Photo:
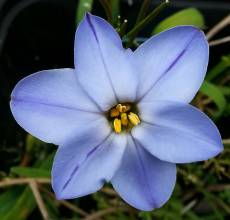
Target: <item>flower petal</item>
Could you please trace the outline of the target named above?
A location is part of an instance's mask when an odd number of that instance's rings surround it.
[[[138,99],[143,99],[144,101],[161,100],[179,101],[187,103],[191,101],[201,85],[206,72],[208,61],[208,44],[203,32],[192,26],[178,26],[153,37],[144,43],[135,51],[133,55],[139,67],[140,77],[140,81],[137,93]]]
[[[111,180],[114,188],[125,201],[134,207],[142,210],[149,211],[155,208],[161,207],[169,198],[172,193],[176,180],[176,168],[175,164],[164,162],[156,158],[146,151],[146,150],[129,138],[127,146],[123,157],[122,164],[119,169]]]
[[[69,199],[83,196],[94,192],[100,189],[106,181],[110,181],[115,172],[118,168],[121,162],[124,150],[126,146],[126,136],[113,134],[103,133],[103,135],[96,125],[94,128],[80,134],[72,141],[58,148],[55,158],[52,171],[52,185],[58,199]],[[60,172],[62,170],[65,172]],[[98,133],[101,133],[99,136]]]
[[[190,105],[181,103],[160,101],[149,103],[143,103],[139,105],[140,113],[140,117],[142,121],[141,125],[132,130],[133,137],[139,141],[145,148],[155,156],[162,160],[175,163],[185,163],[205,160],[215,156],[221,152],[223,148],[221,137],[215,125],[206,115]]]
[[[129,55],[123,47],[119,36],[109,23],[98,17],[87,14],[80,24],[76,32],[75,45],[75,64],[78,71],[78,75],[79,81],[87,92],[98,104],[102,110],[107,110],[120,101],[134,101],[136,97],[136,92],[137,80],[133,72],[134,70],[129,61]]]
[[[98,119],[103,116],[98,114],[98,110],[94,103],[89,99],[80,87],[76,79],[76,72],[72,69],[56,69],[52,70],[46,70],[31,75],[23,79],[17,84],[12,93],[10,107],[11,105],[11,110],[17,122],[27,131],[43,141],[58,144],[62,143],[66,138],[70,137],[79,129],[90,122]]]

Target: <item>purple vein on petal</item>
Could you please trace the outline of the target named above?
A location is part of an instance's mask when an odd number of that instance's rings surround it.
[[[96,40],[99,51],[100,56],[102,60],[103,65],[107,76],[115,97],[117,102],[119,102],[119,100],[114,87],[112,80],[110,75],[106,64],[104,59],[102,51],[100,46],[100,42],[95,29],[92,23],[89,13],[86,13],[86,19],[91,29]]]
[[[109,133],[103,140],[103,141],[94,147],[87,153],[85,159],[80,163],[82,164],[77,164],[76,167],[75,167],[70,175],[70,176],[62,188],[62,190],[66,190],[65,189],[68,185],[73,177],[77,172],[79,169],[79,167],[85,163],[93,153],[95,153],[97,149],[105,143],[111,135],[111,133]]]
[[[159,77],[150,87],[137,101],[139,102],[140,101],[149,93],[160,80],[169,72],[178,61],[185,53],[194,39],[195,39],[196,35],[200,32],[196,31],[188,42],[183,50],[179,52],[175,59],[170,64],[163,72]]]
[[[148,199],[151,205],[154,205],[152,206],[157,207],[156,202],[155,204],[154,198],[150,195],[152,195],[152,192],[148,178],[147,171],[146,172],[146,167],[144,165],[143,159],[142,159],[140,150],[138,149],[142,146],[140,144],[138,145],[136,141],[132,135],[131,136],[132,140],[134,144],[135,149],[137,154],[137,157],[139,161],[140,167],[142,171],[141,173],[142,175],[140,179],[141,183],[141,185],[142,185],[145,192],[145,195],[148,195]]]
[[[76,79],[78,82],[79,86],[87,97],[88,98],[93,102],[100,112],[104,112],[103,111],[96,101],[92,98],[84,88],[79,82],[77,76]]]
[[[98,114],[102,114],[99,112],[95,111],[91,111],[84,109],[77,108],[63,105],[50,103],[46,103],[39,100],[34,100],[27,98],[20,98],[12,96],[11,95],[11,100],[15,102],[33,103],[35,104],[44,105],[57,108],[62,108],[70,110],[79,111],[91,113]]]
[[[171,130],[178,131],[179,133],[183,133],[186,136],[192,137],[193,138],[198,139],[203,142],[206,143],[211,144],[209,145],[213,145],[216,144],[211,142],[207,139],[204,139],[204,138],[197,135],[192,134],[180,129],[168,126],[157,124],[149,122],[143,121],[142,119],[142,123],[148,124],[150,126],[155,127],[159,127]]]

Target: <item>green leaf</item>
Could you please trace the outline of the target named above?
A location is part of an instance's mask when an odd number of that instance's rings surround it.
[[[186,213],[186,216],[188,216],[186,217],[187,220],[187,217],[189,218],[190,220],[202,220],[202,218],[199,217],[198,215],[191,211],[189,211]],[[204,219],[203,219],[204,220]]]
[[[218,86],[218,87],[223,94],[223,95],[228,96],[230,96],[230,87],[226,86]]]
[[[219,88],[213,84],[209,82],[205,81],[204,81],[200,89],[200,92],[206,95],[212,99],[218,108],[218,109],[213,116],[214,118],[218,118],[222,114],[225,109],[227,102],[223,94]]]
[[[219,76],[219,75],[223,73],[228,69],[230,68],[230,55],[227,55],[222,57],[220,62],[215,66],[207,73],[206,80],[210,81],[214,79]]]
[[[128,39],[128,42],[126,46],[129,47],[132,45],[133,41],[140,31],[145,27],[154,19],[169,5],[169,1],[167,0],[165,0],[160,4],[151,12],[143,19],[130,30],[123,38],[124,39]]]
[[[39,162],[38,166],[36,163],[36,167],[38,167],[42,169],[48,170],[52,170],[51,169],[53,162],[54,156],[56,152],[55,150],[54,152],[50,153],[45,159],[44,161],[43,159],[42,163]]]
[[[20,196],[15,198],[16,200],[13,207],[6,213],[5,214],[4,218],[0,219],[3,220],[12,220],[16,219],[19,220],[23,220],[27,219],[29,214],[33,211],[36,206],[36,203],[34,197],[30,188],[28,187],[27,186]]]
[[[26,139],[26,152],[32,154],[37,150],[39,149],[40,151],[41,147],[43,147],[45,143],[40,140],[29,134],[27,134]]]
[[[168,17],[158,24],[153,31],[152,35],[153,34],[157,34],[167,29],[172,28],[178,25],[191,25],[195,26],[199,28],[204,28],[205,24],[204,25],[204,20],[203,16],[197,9],[193,8],[189,8],[180,11]]]
[[[86,12],[90,12],[92,8],[93,2],[93,0],[79,0],[77,9],[76,20],[76,24],[78,25],[83,18]]]
[[[0,198],[0,219],[3,219],[6,213],[10,211],[13,206],[15,202],[15,198],[17,198],[20,194],[22,190],[20,187],[14,187],[10,189],[5,192],[1,193]]]
[[[114,26],[116,26],[119,13],[120,13],[120,1],[116,0],[110,0],[112,15],[112,22]]]
[[[59,208],[55,202],[54,202],[53,198],[49,197],[48,195],[44,193],[43,195],[44,203],[46,204],[46,208],[49,214],[50,219],[56,220],[61,218],[57,217],[60,215]]]
[[[0,218],[2,220],[13,220],[17,219],[18,220],[23,220],[28,219],[28,217],[36,207],[37,205],[33,194],[29,186],[26,186],[22,193],[18,196],[16,197],[13,205],[9,211],[5,213],[4,217]],[[51,168],[51,166],[55,151],[54,153],[53,151],[43,162],[43,163],[38,165],[39,168],[45,170],[50,170]]]
[[[50,170],[41,169],[28,167],[22,167],[18,166],[16,167],[12,167],[10,170],[12,174],[15,174],[22,177],[27,177],[34,178],[39,177],[50,178]]]

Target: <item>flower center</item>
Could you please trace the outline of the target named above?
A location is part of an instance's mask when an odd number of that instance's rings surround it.
[[[137,109],[134,104],[133,106],[131,103],[126,103],[122,104],[118,104],[109,110],[108,119],[111,123],[113,128],[116,133],[119,133],[123,131],[130,131],[133,127],[138,125],[140,122],[140,120],[137,113]]]

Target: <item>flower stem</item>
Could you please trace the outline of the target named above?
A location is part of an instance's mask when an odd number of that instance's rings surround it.
[[[118,18],[118,16],[120,12],[120,1],[118,0],[110,0],[110,4],[112,16],[112,22],[114,26],[116,26]]]
[[[158,6],[145,18],[140,21],[132,30],[127,33],[124,37],[129,39],[127,45],[127,47],[131,46],[133,41],[139,32],[141,30],[147,25],[156,17],[157,17],[160,12],[169,5],[169,1],[167,0],[166,0],[163,2]]]
[[[128,25],[128,21],[126,20],[124,20],[120,27],[119,32],[120,36],[122,37],[124,35]]]
[[[138,15],[136,22],[137,25],[143,18],[144,20],[144,18],[149,7],[151,3],[151,1],[149,0],[144,0],[141,6],[141,8]]]
[[[112,11],[111,6],[107,0],[99,0],[99,1],[103,8],[106,14],[108,22],[111,23],[112,23]]]

